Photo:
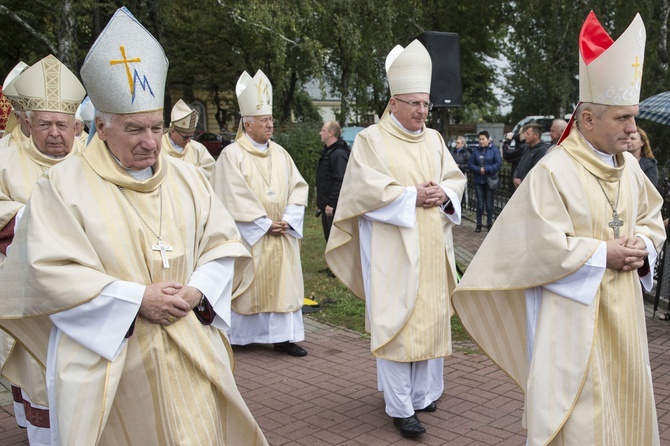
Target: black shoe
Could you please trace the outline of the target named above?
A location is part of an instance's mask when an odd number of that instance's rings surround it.
[[[476,225],[475,232],[479,233],[480,231],[481,233],[481,225]]]
[[[487,232],[491,230],[492,226],[492,224],[488,224],[490,225],[487,225]]]
[[[417,412],[435,412],[437,409],[436,402],[431,402],[429,405],[422,409],[419,409],[415,411]]]
[[[397,427],[402,436],[408,438],[420,436],[426,432],[425,428],[422,425],[416,416],[416,413],[415,415],[405,418],[393,418],[394,425]]]
[[[293,343],[289,342],[285,342],[279,343],[274,344],[274,351],[287,353],[288,355],[301,357],[307,355],[307,351],[301,347]]]
[[[336,277],[329,268],[325,268],[318,271],[319,273],[323,273],[332,278],[334,278]]]

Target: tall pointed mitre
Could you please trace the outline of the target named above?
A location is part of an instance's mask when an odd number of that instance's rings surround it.
[[[432,71],[432,63],[430,55],[421,42],[414,40],[405,48],[399,45],[393,48],[387,56],[385,66],[387,74],[390,91],[392,96],[401,94],[414,93],[426,93],[430,94]]]
[[[73,73],[54,56],[49,55],[25,70],[12,84],[16,89],[24,110],[66,113],[74,115],[79,105],[86,93],[83,86],[75,74]]]
[[[91,48],[81,68],[81,74],[84,84],[93,104],[98,111],[117,114],[137,113],[162,110],[164,103],[164,94],[168,65],[168,61],[160,44],[134,17],[126,8],[118,9]]]
[[[171,113],[171,126],[178,131],[187,135],[192,135],[195,131],[199,117],[199,113],[195,109],[191,109],[181,98],[173,107]]]
[[[641,16],[637,14],[631,23],[618,39],[614,41],[601,25],[592,10],[587,17],[582,27],[579,38],[579,66],[580,104],[584,102],[615,106],[624,106],[637,105],[639,101],[646,37],[646,31]],[[569,135],[573,123],[576,118],[574,112],[566,129],[560,139],[559,143]]]
[[[267,76],[259,69],[256,73],[253,78],[245,71],[241,75],[238,80],[236,86],[236,94],[242,117],[249,116],[255,116],[272,115],[272,106],[273,88]],[[236,137],[237,140],[243,133],[244,125],[241,119]]]
[[[10,72],[5,79],[2,89],[2,95],[8,102],[15,111],[23,111],[23,107],[18,94],[14,85],[14,82],[18,77],[22,73],[30,66],[21,61],[10,71]],[[10,132],[15,128],[18,123],[18,121],[14,113],[10,111],[4,128],[5,134]],[[7,105],[3,105],[3,111],[5,106]]]
[[[80,105],[74,117],[82,121],[90,128],[92,127],[92,123],[95,116],[95,108],[92,103],[89,96],[86,96]]]
[[[26,64],[24,62],[20,61],[10,72],[5,79],[2,86],[3,95],[6,96],[9,101],[14,109],[14,110],[21,111],[23,110],[21,102],[18,94],[14,85],[14,81],[18,78],[18,76],[24,72],[30,67]]]
[[[259,69],[253,78],[245,71],[241,75],[236,85],[236,93],[242,117],[243,116],[253,116],[272,115],[272,98],[273,92],[272,85],[266,75]]]

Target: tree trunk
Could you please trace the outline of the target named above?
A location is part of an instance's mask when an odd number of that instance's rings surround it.
[[[77,32],[76,13],[74,5],[74,0],[63,0],[63,6],[61,18],[61,28],[59,33],[58,54],[58,59],[71,70],[75,72],[79,72],[79,65],[77,59]]]

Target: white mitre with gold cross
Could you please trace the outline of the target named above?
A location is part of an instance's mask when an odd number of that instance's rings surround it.
[[[415,93],[426,93],[430,94],[432,71],[432,63],[430,55],[421,42],[414,40],[405,48],[399,45],[393,48],[387,56],[385,64],[390,91],[392,96],[400,94]]]
[[[245,71],[241,75],[236,84],[236,93],[242,117],[243,116],[253,116],[272,115],[272,98],[273,92],[272,85],[266,75],[259,69],[253,78]]]
[[[182,99],[179,99],[172,109],[171,114],[171,127],[187,135],[192,135],[195,131],[199,117],[199,113],[195,109],[191,109]]]
[[[117,114],[126,114],[163,110],[165,88],[168,65],[168,61],[160,44],[137,20],[126,8],[118,9],[91,48],[81,68],[81,76],[92,103],[98,111]]]
[[[597,19],[595,13],[591,11],[582,26],[579,38],[579,83],[580,89],[579,104],[586,102],[612,106],[631,106],[639,104],[639,100],[646,39],[646,31],[640,15],[636,14],[634,19],[617,41],[613,40]],[[569,134],[576,119],[574,111],[566,127],[558,141],[559,145]]]
[[[19,96],[21,104],[24,110],[66,113],[74,115],[86,92],[83,86],[75,74],[73,73],[53,55],[49,55],[25,70],[12,84]]]
[[[588,102],[600,104],[622,106],[637,105],[639,101],[646,37],[645,25],[638,13],[631,23],[621,36],[614,42],[596,18],[595,13],[591,11],[581,29],[579,41],[580,50],[579,55],[579,70],[580,102]]]

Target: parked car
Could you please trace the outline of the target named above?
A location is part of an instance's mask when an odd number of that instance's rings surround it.
[[[533,115],[531,116],[527,116],[519,121],[513,128],[512,133],[514,134],[513,139],[511,143],[511,147],[513,147],[520,143],[520,134],[521,130],[526,124],[535,123],[539,124],[542,128],[543,136],[542,140],[545,140],[544,135],[545,132],[549,132],[553,121],[555,119],[553,115]],[[550,135],[549,137],[549,143],[551,140]]]
[[[470,152],[479,147],[479,137],[477,133],[466,133],[463,135],[466,140],[466,142],[465,146],[468,150]]]
[[[357,134],[366,127],[354,126],[350,127],[346,127],[342,128],[341,138],[351,147],[353,146],[353,143]]]
[[[216,159],[220,154],[223,148],[227,144],[224,144],[221,136],[214,133],[208,132],[196,132],[194,140],[204,145],[210,154]]]

